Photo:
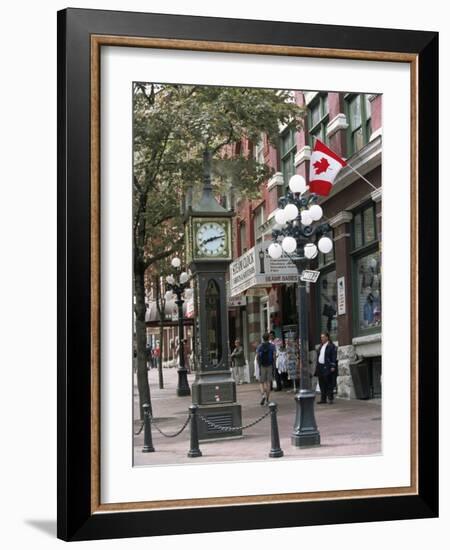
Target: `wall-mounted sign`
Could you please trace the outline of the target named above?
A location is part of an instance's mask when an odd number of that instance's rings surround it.
[[[234,307],[241,307],[246,305],[247,299],[246,295],[242,294],[238,294],[234,296],[230,296],[230,285],[229,281],[226,281],[226,293],[227,305],[229,308]]]
[[[338,311],[338,315],[345,315],[346,313],[346,309],[345,286],[345,278],[344,276],[337,278],[337,299]]]
[[[294,283],[298,281],[298,275],[297,270],[290,258],[284,255],[278,259],[274,259],[269,256],[267,250],[272,241],[263,241],[252,248],[230,264],[230,295],[235,296],[250,288],[257,287],[267,287],[277,283]]]

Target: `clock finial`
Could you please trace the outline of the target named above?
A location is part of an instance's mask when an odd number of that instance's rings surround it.
[[[202,196],[198,204],[193,209],[193,211],[200,212],[211,212],[215,213],[220,212],[228,212],[225,208],[221,206],[214,196],[211,181],[211,162],[212,158],[210,149],[206,147],[203,153],[203,189]]]

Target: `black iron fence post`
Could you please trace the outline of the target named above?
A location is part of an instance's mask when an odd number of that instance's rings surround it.
[[[197,457],[201,457],[202,454],[199,448],[198,431],[197,418],[197,414],[198,406],[194,404],[189,407],[190,421],[190,449],[187,456],[191,458]]]
[[[155,452],[152,441],[151,422],[151,407],[149,403],[143,404],[144,414],[144,446],[141,452]]]

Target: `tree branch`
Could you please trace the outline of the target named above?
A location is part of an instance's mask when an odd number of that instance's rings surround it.
[[[184,235],[182,235],[178,240],[173,243],[173,246],[169,249],[146,259],[144,261],[145,267],[147,268],[154,263],[169,256],[175,252],[180,244],[182,243],[184,239]]]
[[[211,156],[212,156],[216,153],[223,147],[226,145],[228,145],[233,142],[233,137],[234,129],[231,125],[229,135],[227,139],[219,144],[213,149],[211,151]]]

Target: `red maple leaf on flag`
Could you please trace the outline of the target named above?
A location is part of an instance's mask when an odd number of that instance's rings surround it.
[[[312,165],[315,169],[315,174],[318,175],[322,173],[326,172],[330,165],[327,159],[323,157],[318,161],[317,161]]]

